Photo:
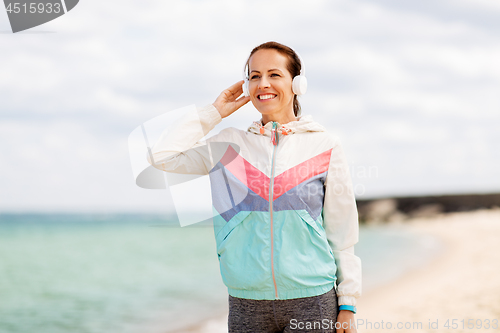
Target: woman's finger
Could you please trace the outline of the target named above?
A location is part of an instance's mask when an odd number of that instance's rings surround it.
[[[241,80],[232,85],[226,90],[228,90],[232,93],[234,94],[240,91],[240,95],[243,90],[242,85],[244,82],[244,80]]]
[[[238,109],[250,101],[250,97],[248,96],[244,96],[235,101],[236,110],[237,109]]]

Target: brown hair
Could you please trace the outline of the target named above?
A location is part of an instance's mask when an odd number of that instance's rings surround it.
[[[262,49],[273,49],[277,51],[288,58],[287,68],[288,72],[291,74],[292,78],[299,75],[301,70],[301,63],[299,58],[295,51],[289,47],[274,41],[270,41],[262,44],[254,48],[251,52],[246,62],[245,69],[249,65],[249,61],[253,54],[258,51]],[[296,117],[300,115],[301,107],[297,95],[294,95],[293,106],[294,113]],[[247,75],[247,73],[244,74]]]

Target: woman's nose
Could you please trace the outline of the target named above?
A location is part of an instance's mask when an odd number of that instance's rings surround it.
[[[261,89],[270,87],[270,84],[268,80],[266,79],[268,78],[262,77],[260,81],[259,80],[258,88]]]

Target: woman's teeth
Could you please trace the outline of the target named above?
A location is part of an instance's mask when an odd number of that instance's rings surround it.
[[[269,94],[267,95],[261,95],[257,97],[261,100],[264,100],[271,99],[276,97],[276,95]]]

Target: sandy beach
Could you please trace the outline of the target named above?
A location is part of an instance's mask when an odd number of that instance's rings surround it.
[[[410,271],[397,280],[363,294],[358,303],[358,311],[356,321],[359,332],[493,332],[500,331],[500,209],[443,214],[430,218],[417,218],[402,222],[416,232],[437,237],[445,243],[445,250],[423,267]],[[227,332],[227,314],[181,332],[219,333]]]
[[[446,245],[444,253],[421,269],[410,272],[395,282],[366,294],[359,300],[357,319],[359,324],[363,319],[365,324],[357,326],[359,332],[380,332],[389,330],[393,332],[487,332],[500,331],[500,209],[444,214],[430,219],[415,219],[407,222],[415,231],[439,237]],[[403,329],[397,329],[398,322],[402,323]],[[392,324],[392,329],[387,326],[388,321]],[[494,319],[497,324],[494,330]],[[366,325],[369,321],[373,325]]]

